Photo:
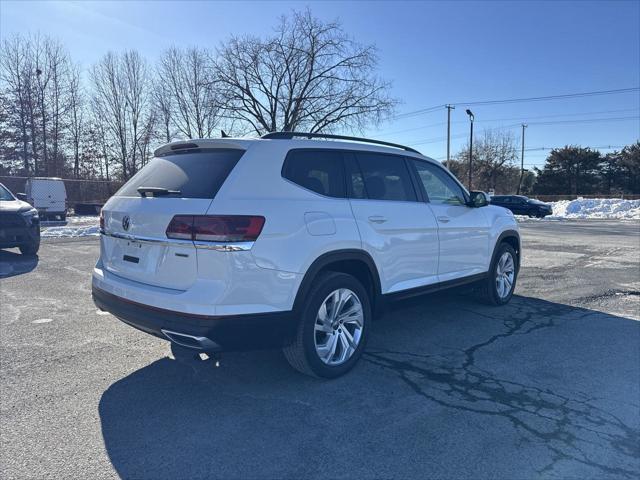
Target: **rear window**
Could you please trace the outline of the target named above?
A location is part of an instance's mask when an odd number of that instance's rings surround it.
[[[173,153],[154,158],[125,184],[116,194],[116,196],[134,197],[139,196],[138,189],[140,187],[165,189],[171,191],[179,192],[171,195],[171,197],[212,199],[216,194],[244,152],[243,150],[231,149],[203,149],[196,152]]]
[[[292,150],[287,155],[282,172],[283,177],[307,189],[326,196],[341,198],[345,197],[345,187],[343,163],[343,156],[341,152],[329,150]]]

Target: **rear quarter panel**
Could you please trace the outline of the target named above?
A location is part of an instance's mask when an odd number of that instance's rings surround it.
[[[291,147],[290,142],[276,141],[259,141],[248,149],[229,176],[209,208],[208,214],[227,214],[260,215],[266,217],[262,232],[251,250],[256,264],[262,268],[303,274],[315,259],[327,252],[342,249],[361,249],[360,236],[348,200],[326,197],[305,189],[281,177],[281,171],[285,156]]]

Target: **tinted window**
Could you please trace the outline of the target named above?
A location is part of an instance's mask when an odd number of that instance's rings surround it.
[[[125,184],[115,195],[120,196],[139,196],[137,189],[141,187],[155,187],[180,192],[171,197],[192,198],[213,198],[233,168],[244,152],[240,150],[218,149],[204,149],[196,152],[174,153],[154,158]]]
[[[288,154],[283,167],[283,177],[303,187],[325,196],[338,197],[345,197],[345,186],[342,153],[338,151],[324,150],[293,150]]]
[[[14,198],[10,191],[4,187],[1,183],[0,185],[0,201],[12,201],[15,199]]]
[[[511,203],[511,199],[508,197],[498,196],[494,196],[496,197],[492,197],[491,202],[494,203],[506,204]]]
[[[414,160],[418,175],[427,193],[430,202],[436,204],[462,205],[465,204],[465,197],[461,188],[445,170],[435,165],[425,162]]]
[[[359,152],[356,155],[359,166],[363,176],[365,193],[369,199],[399,201],[416,201],[417,199],[411,180],[409,172],[402,157],[397,156],[372,153]]]

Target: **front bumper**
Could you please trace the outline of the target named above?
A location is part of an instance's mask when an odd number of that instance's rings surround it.
[[[94,286],[92,290],[93,301],[100,310],[107,311],[127,324],[147,333],[166,340],[180,338],[177,334],[206,339],[198,347],[175,341],[184,346],[191,346],[205,352],[251,350],[281,347],[291,342],[295,334],[296,324],[292,312],[284,312],[227,316],[213,316],[192,314],[167,310],[131,301],[104,291]]]
[[[40,237],[39,225],[32,225],[30,226],[0,227],[0,248],[7,248],[20,246],[38,242]]]

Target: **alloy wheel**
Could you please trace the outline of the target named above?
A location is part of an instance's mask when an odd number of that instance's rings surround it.
[[[496,287],[497,293],[500,299],[505,299],[512,291],[515,275],[515,263],[512,254],[507,251],[502,254],[496,266]]]
[[[353,356],[360,342],[362,336],[364,320],[364,312],[361,301],[353,291],[345,288],[340,288],[330,293],[322,303],[316,316],[314,337],[316,352],[323,363],[332,366],[337,366],[345,363]]]

